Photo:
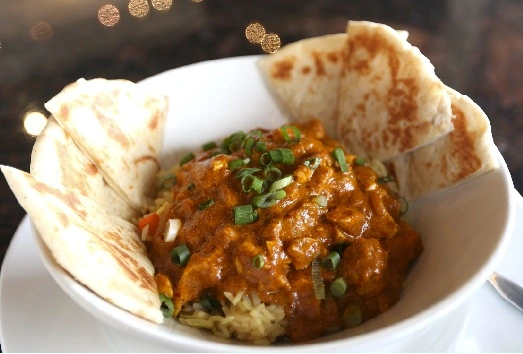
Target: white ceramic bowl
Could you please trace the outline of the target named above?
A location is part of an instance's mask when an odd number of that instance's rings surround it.
[[[507,246],[515,218],[515,202],[511,193],[513,186],[506,164],[499,153],[500,168],[459,186],[412,203],[408,214],[409,220],[422,236],[424,251],[409,274],[400,301],[388,311],[354,329],[341,331],[306,344],[289,345],[277,349],[288,351],[378,351],[422,330],[460,305],[483,284],[500,260]],[[257,127],[276,128],[286,121],[285,115],[271,97],[255,65],[256,57],[241,57],[200,63],[169,71],[147,79],[141,83],[144,87],[167,94],[172,102],[166,129],[164,162],[178,158],[208,141],[223,138],[240,129],[247,130]],[[274,350],[274,347],[258,347],[218,338],[204,331],[184,326],[173,320],[167,320],[160,326],[139,318],[106,302],[72,279],[69,274],[56,264],[43,243],[36,237],[41,255],[48,270],[63,290],[82,307],[101,320],[142,340],[176,351],[219,351]]]

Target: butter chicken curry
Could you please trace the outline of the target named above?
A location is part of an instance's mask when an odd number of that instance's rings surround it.
[[[186,304],[197,302],[209,305],[210,311],[220,311],[220,301],[225,301],[224,293],[255,293],[263,303],[280,305],[284,310],[286,323],[285,333],[294,343],[309,340],[333,329],[353,327],[387,310],[397,302],[409,265],[422,251],[420,236],[400,217],[406,210],[405,201],[390,191],[387,185],[392,180],[387,176],[380,176],[360,158],[345,152],[338,142],[328,137],[319,121],[311,121],[307,123],[284,126],[278,129],[235,133],[220,143],[206,143],[200,152],[184,157],[175,173],[161,178],[161,188],[172,190],[169,201],[156,212],[144,216],[140,221],[140,227],[156,272],[156,278],[167,315],[176,317]]]

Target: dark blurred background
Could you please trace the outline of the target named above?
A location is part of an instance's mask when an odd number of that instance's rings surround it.
[[[251,21],[259,21],[270,31],[279,35],[283,45],[303,38],[344,31],[348,19],[383,22],[397,29],[407,29],[410,33],[409,41],[418,47],[434,64],[438,76],[448,85],[469,96],[481,106],[490,118],[494,140],[506,160],[517,190],[523,191],[523,48],[523,0],[368,0],[362,1],[340,0],[201,0],[131,0],[0,0],[0,163],[28,171],[32,146],[40,124],[45,123],[46,112],[43,104],[69,83],[81,77],[125,78],[136,81],[172,68],[204,60],[263,53],[260,46],[249,43],[243,32]],[[24,213],[9,189],[4,178],[0,176],[0,260],[2,260],[11,238]],[[105,26],[102,22],[115,19],[97,15],[102,6],[111,3],[120,15],[114,26]]]

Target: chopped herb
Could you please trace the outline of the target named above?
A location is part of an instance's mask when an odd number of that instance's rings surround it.
[[[311,170],[315,170],[320,165],[321,161],[321,159],[317,157],[313,157],[306,160],[304,163],[305,166],[310,168]]]
[[[208,142],[202,145],[202,150],[207,151],[217,147],[217,144],[213,141],[209,141],[211,142]]]
[[[195,158],[195,155],[191,152],[190,152],[182,158],[180,162],[180,166],[182,166],[190,161]]]
[[[329,289],[332,295],[337,298],[341,297],[345,294],[347,287],[347,285],[345,281],[342,277],[337,277],[331,284]]]
[[[200,299],[200,303],[206,310],[210,311],[217,310],[221,309],[221,304],[218,300],[207,293],[203,295]]]
[[[167,296],[166,295],[161,293],[160,295],[159,293],[159,298],[161,302],[161,304],[160,308],[163,314],[164,318],[170,318],[173,316],[174,312],[174,305],[172,299]]]
[[[213,199],[209,199],[199,205],[198,208],[198,210],[204,210],[208,208],[214,204],[214,200]]]
[[[379,177],[378,179],[378,183],[384,183],[393,182],[395,180],[394,177],[390,176],[382,176],[384,177]]]
[[[161,188],[164,189],[169,189],[175,186],[177,182],[177,179],[175,175],[171,174],[170,174],[161,178],[159,183]]]
[[[259,208],[267,208],[275,204],[286,196],[286,192],[283,190],[277,190],[272,192],[271,192],[253,197],[251,201],[252,205]]]
[[[342,172],[346,172],[348,171],[348,167],[346,163],[345,156],[344,152],[343,151],[340,147],[336,147],[332,152],[332,156],[333,156],[336,162],[338,162],[339,165]]]
[[[264,256],[259,254],[253,258],[252,263],[255,268],[259,269],[263,268],[264,264],[265,264],[265,260]]]
[[[281,127],[281,131],[286,142],[299,142],[301,138],[301,134],[300,130],[296,127],[291,125],[285,125]],[[290,132],[292,136],[289,136],[289,132]]]
[[[269,192],[273,192],[284,188],[291,184],[293,181],[293,177],[292,175],[288,175],[286,176],[273,182],[269,189]]]
[[[185,244],[176,247],[170,252],[171,260],[176,264],[180,266],[186,265],[189,260],[190,256],[190,252]]]
[[[333,270],[336,269],[340,261],[340,257],[339,253],[335,252],[331,252],[323,261],[322,263],[323,267],[329,270]]]
[[[236,225],[240,225],[249,224],[255,222],[257,218],[257,212],[253,209],[252,205],[248,204],[249,205],[243,205],[234,207],[233,210],[234,217],[234,221]]]

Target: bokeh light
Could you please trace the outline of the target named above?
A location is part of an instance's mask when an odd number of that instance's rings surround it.
[[[33,40],[38,43],[43,43],[47,42],[52,38],[53,34],[53,30],[51,26],[47,22],[43,21],[38,21],[40,22],[35,23],[31,26],[30,33]]]
[[[172,5],[172,0],[151,0],[152,6],[157,10],[161,11],[165,11],[169,9]]]
[[[106,4],[106,5],[101,6],[98,12],[98,18],[100,22],[101,23],[106,26],[110,27],[115,25],[119,22],[120,18],[120,14],[119,11],[114,5],[110,4]]]
[[[273,33],[268,33],[270,34],[265,34],[262,39],[261,44],[262,49],[267,53],[275,53],[281,46],[281,42],[280,38],[277,34]]]
[[[128,6],[129,12],[132,16],[140,18],[144,17],[148,15],[150,9],[147,0],[130,0]]]
[[[28,134],[34,136],[38,136],[44,128],[47,123],[47,119],[43,112],[37,111],[29,111],[25,113],[23,122],[24,128]]]
[[[265,35],[266,31],[263,25],[257,22],[253,22],[248,25],[245,30],[245,35],[249,42],[255,44],[255,43],[259,43],[261,42],[264,35]]]

